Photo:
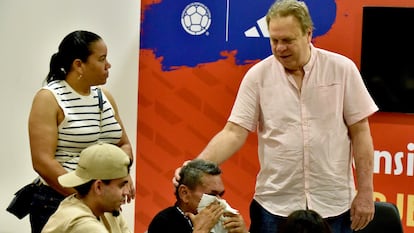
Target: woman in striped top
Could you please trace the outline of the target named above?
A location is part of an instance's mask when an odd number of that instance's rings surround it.
[[[87,147],[98,142],[110,143],[118,146],[128,154],[132,164],[133,156],[131,145],[120,118],[116,104],[111,94],[99,86],[106,83],[111,65],[107,60],[107,48],[102,38],[94,33],[86,31],[74,31],[66,36],[59,45],[58,52],[51,56],[50,69],[46,79],[47,85],[37,92],[34,98],[29,118],[29,136],[33,168],[40,176],[42,183],[38,191],[34,196],[30,218],[32,233],[39,233],[50,216],[57,208],[63,198],[75,192],[74,189],[63,188],[57,181],[57,177],[76,168],[80,152]],[[127,198],[128,202],[135,197],[135,191],[133,183],[130,178],[130,194]]]

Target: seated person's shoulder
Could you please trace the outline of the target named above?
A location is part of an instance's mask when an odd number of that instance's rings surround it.
[[[79,219],[79,221],[74,222],[73,226],[66,232],[70,233],[95,233],[108,233],[108,230],[104,227],[105,226],[98,221],[91,218],[82,218],[84,219]]]
[[[41,233],[49,233],[62,232],[62,230],[67,233],[87,233],[85,232],[92,233],[104,233],[108,232],[104,226],[104,225],[100,223],[98,219],[90,215],[81,215],[66,217],[64,216],[71,216],[69,212],[62,211],[58,213],[53,215],[47,223]]]
[[[93,214],[90,210],[72,195],[63,200],[60,204],[57,210],[49,219],[44,228],[42,232],[45,233],[63,232],[69,233],[92,232],[102,232],[106,233],[107,231],[105,228]],[[83,229],[89,229],[87,231]]]

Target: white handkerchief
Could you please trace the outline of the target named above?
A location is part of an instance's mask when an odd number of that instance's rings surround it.
[[[201,199],[197,208],[198,212],[205,208],[206,207],[211,203],[215,201],[218,201],[221,205],[225,206],[225,212],[229,212],[234,214],[238,214],[238,210],[234,209],[223,199],[217,198],[216,196],[205,194],[204,193]],[[228,230],[224,229],[223,224],[222,224],[225,218],[224,216],[221,216],[219,221],[218,222],[213,228],[211,231],[213,233],[227,233],[227,231]]]

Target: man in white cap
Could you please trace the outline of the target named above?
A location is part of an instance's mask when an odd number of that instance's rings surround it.
[[[121,206],[125,201],[125,196],[129,193],[128,182],[128,178],[130,163],[129,157],[123,150],[113,144],[98,143],[83,150],[80,155],[80,159],[76,170],[62,175],[58,179],[59,183],[64,187],[76,188],[77,193],[67,197],[62,201],[57,210],[50,218],[41,233],[96,233],[104,233],[108,232],[115,233],[130,233],[126,223],[120,212]]]

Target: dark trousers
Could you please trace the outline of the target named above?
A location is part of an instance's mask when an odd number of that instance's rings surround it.
[[[250,233],[279,233],[282,225],[283,225],[287,218],[285,217],[274,215],[266,210],[258,203],[253,199],[250,205],[250,216],[251,222],[250,229]],[[335,217],[331,217],[326,219],[329,224],[331,228],[333,233],[352,233],[351,227],[350,216],[350,211],[345,212],[345,213]]]
[[[65,197],[50,187],[45,185],[40,185],[37,191],[34,195],[31,205],[30,218],[32,233],[40,233],[42,229],[48,220],[51,215],[55,212],[58,207],[60,203]]]

